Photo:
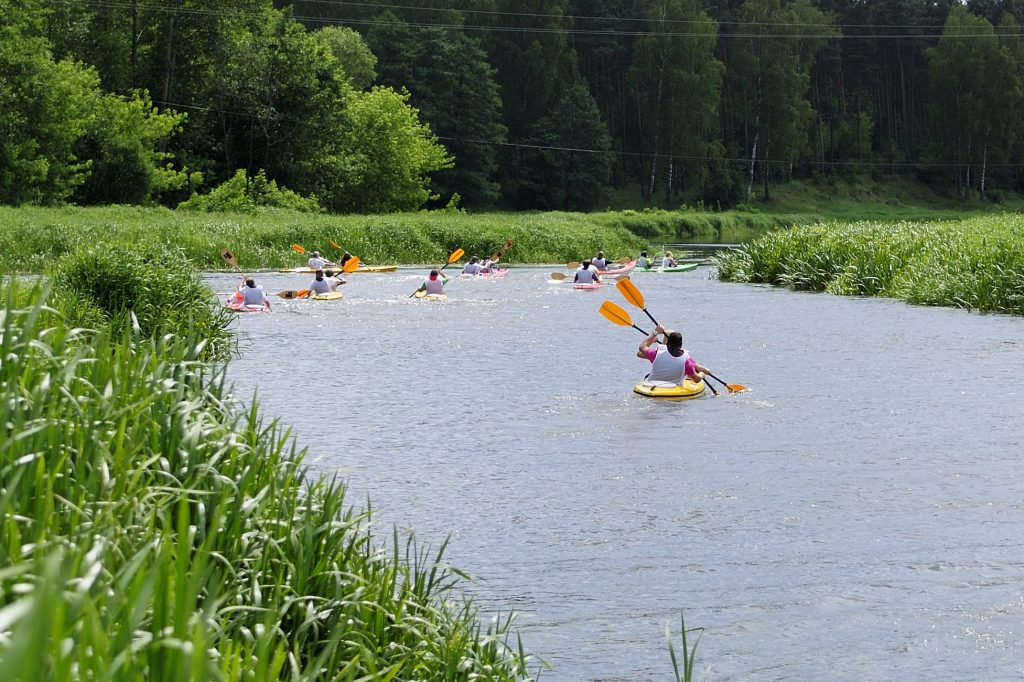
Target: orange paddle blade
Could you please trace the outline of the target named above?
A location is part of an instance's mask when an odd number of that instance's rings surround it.
[[[616,287],[631,304],[641,309],[645,307],[644,297],[635,285],[628,279],[623,278],[616,283]]]
[[[342,269],[344,273],[349,273],[353,272],[358,269],[360,263],[360,259],[356,256],[352,256],[345,264]]]
[[[633,322],[631,316],[620,306],[610,301],[606,301],[599,307],[599,312],[605,317],[614,323],[621,326],[633,326]]]
[[[309,291],[308,289],[303,289],[296,292],[296,297],[300,298],[304,298],[308,296],[310,292]]]
[[[333,240],[329,240],[330,243],[335,249],[342,250],[342,248],[338,243]]]
[[[729,383],[725,385],[731,393],[736,392],[741,392],[749,390],[747,387],[741,384]]]
[[[450,256],[447,261],[449,264],[458,261],[465,253],[463,249],[459,248],[454,251]]]
[[[292,244],[291,249],[301,254],[305,254],[307,252],[306,251],[302,246],[297,244]]]

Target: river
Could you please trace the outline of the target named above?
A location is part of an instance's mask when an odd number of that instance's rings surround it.
[[[632,277],[658,321],[682,330],[686,347],[721,378],[751,387],[750,392],[679,402],[658,402],[631,394],[648,365],[634,355],[642,334],[612,324],[597,312],[605,298],[625,306],[644,329],[652,323],[613,288],[588,293],[546,283],[552,268],[515,268],[505,280],[452,280],[449,302],[409,300],[424,271],[353,275],[341,303],[274,300],[274,313],[238,316],[244,351],[228,372],[241,399],[258,392],[263,413],[290,425],[316,471],[347,477],[351,504],[372,503],[379,535],[386,540],[393,524],[434,548],[451,535],[448,559],[477,578],[469,589],[487,614],[515,609],[524,646],[549,664],[541,680],[672,680],[664,628],[678,632],[681,611],[689,627],[702,627],[696,680],[1020,680],[1024,674],[1024,477],[1021,465],[1024,401],[1024,319],[718,282],[705,267],[686,274],[635,273]],[[257,276],[270,292],[304,287],[310,277],[269,273]],[[231,287],[236,278],[213,274],[214,287]]]

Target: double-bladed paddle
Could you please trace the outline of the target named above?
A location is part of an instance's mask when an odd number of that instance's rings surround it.
[[[465,252],[462,248],[458,248],[449,256],[447,262],[439,268],[439,273],[443,271],[447,266],[459,260],[465,253]],[[408,298],[413,298],[416,294],[415,290]]]
[[[616,286],[626,299],[634,306],[642,309],[645,314],[657,325],[657,321],[648,311],[645,306],[645,301],[643,295],[633,283],[627,279],[623,279],[616,283]],[[705,373],[720,382],[731,392],[740,392],[748,389],[743,384],[733,384],[727,383],[709,372]]]
[[[610,301],[606,300],[599,308],[600,313],[614,323],[623,326],[628,326],[634,328],[649,337],[649,333],[634,324],[632,318],[624,309]],[[708,382],[704,382],[711,390],[713,394],[717,396],[717,390]]]

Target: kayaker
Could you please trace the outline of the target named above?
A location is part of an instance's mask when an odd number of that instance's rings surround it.
[[[596,269],[592,265],[592,261],[586,260],[581,265],[579,269],[575,272],[574,281],[575,284],[584,284],[601,283],[600,277]]]
[[[484,259],[481,265],[479,274],[492,274],[496,269],[496,262],[489,257]]]
[[[482,268],[477,257],[472,256],[462,269],[462,274],[471,275],[476,275],[481,274]]]
[[[676,331],[667,331],[659,324],[652,333],[642,341],[637,352],[637,357],[646,359],[652,363],[652,369],[645,379],[652,382],[656,381],[674,383],[682,386],[685,376],[696,382],[704,379],[704,374],[710,374],[710,370],[698,364],[683,347],[681,333]],[[656,341],[659,334],[666,334],[666,345],[662,346]]]
[[[449,279],[436,269],[430,271],[428,278],[421,286],[418,290],[425,291],[427,295],[445,295],[444,286]]]
[[[323,270],[322,269],[318,269],[315,274],[315,278],[307,287],[310,297],[317,295],[326,294],[332,291],[331,283],[327,279]]]
[[[330,262],[321,257],[318,251],[314,251],[311,258],[308,259],[308,267],[312,269],[317,270],[321,269]]]
[[[343,269],[346,263],[354,257],[349,251],[345,251],[340,259],[338,263],[341,268]]]
[[[262,286],[257,286],[253,278],[245,277],[240,285],[239,292],[241,295],[241,304],[249,306],[264,306],[268,311],[271,306],[270,302]]]
[[[677,267],[678,264],[676,260],[673,256],[671,251],[666,251],[662,259],[661,268],[672,267]]]
[[[607,261],[603,252],[604,251],[598,251],[597,255],[591,262],[594,267],[599,271],[603,271],[608,269]]]
[[[335,291],[339,286],[348,283],[340,274],[336,275],[332,269],[328,269],[324,271],[325,280],[330,284],[331,291]]]
[[[637,258],[636,268],[643,269],[649,269],[651,266],[650,260],[649,262],[647,251],[642,251],[638,259]]]

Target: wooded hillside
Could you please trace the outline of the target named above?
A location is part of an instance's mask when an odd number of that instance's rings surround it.
[[[1022,1],[761,0],[405,0],[401,3],[322,0],[15,0],[0,26],[0,203],[176,203],[228,180],[239,170],[265,176],[335,212],[382,212],[456,203],[473,208],[576,210],[602,208],[611,189],[633,189],[650,204],[725,207],[770,196],[774,184],[807,177],[914,177],[959,195],[1001,200],[1000,191],[1024,189],[1021,121],[1024,38],[1016,18],[1024,14]]]

